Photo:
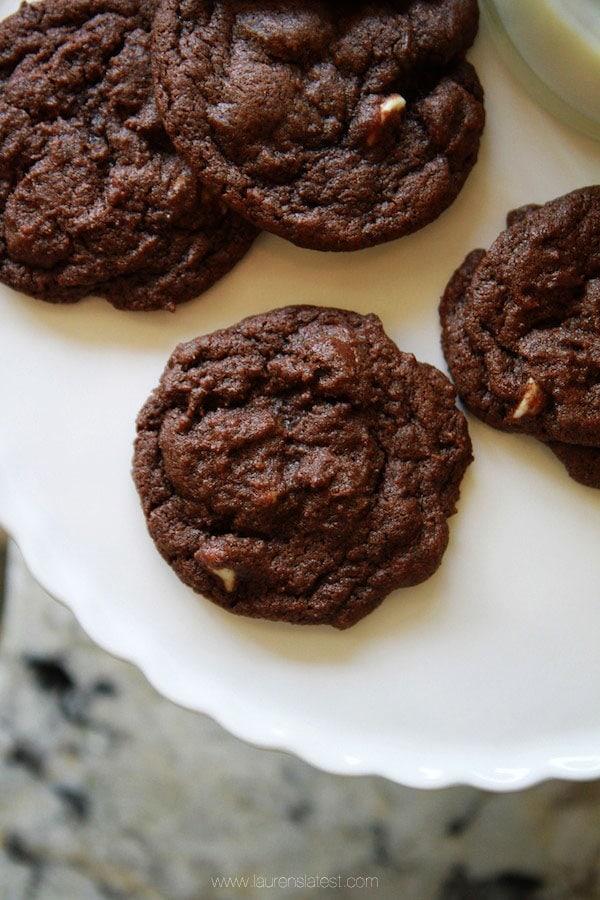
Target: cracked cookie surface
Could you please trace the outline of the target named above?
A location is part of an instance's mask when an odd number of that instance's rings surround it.
[[[247,616],[301,623],[326,623],[345,629],[369,613],[395,588],[418,584],[438,568],[448,541],[447,518],[454,512],[461,480],[472,455],[465,418],[455,405],[455,389],[439,371],[400,351],[385,334],[377,317],[314,307],[289,307],[247,319],[229,328],[179,346],[172,355],[160,383],[140,413],[134,460],[134,476],[152,537],[162,555],[185,583],[230,611]]]
[[[403,0],[340,4],[318,0],[275,2],[271,0],[161,0],[154,23],[154,71],[159,105],[174,144],[201,178],[222,188],[224,200],[259,226],[305,247],[326,250],[354,250],[396,238],[429,224],[455,199],[475,162],[484,123],[483,92],[474,69],[461,58],[474,39],[479,19],[476,0]]]
[[[116,306],[132,309],[170,308],[201,293],[232,267],[250,245],[256,230],[222,206],[220,199],[201,185],[173,148],[160,121],[154,100],[149,53],[152,5],[130,0],[50,0],[25,6],[0,24],[0,279],[8,285],[45,300],[70,303],[92,293],[103,295]]]
[[[549,444],[573,477],[583,483],[600,486],[600,185],[577,190],[540,207],[528,206],[509,214],[509,226],[488,251],[478,250],[469,255],[448,286],[441,305],[444,351],[458,391],[469,408],[487,423],[501,429],[528,433]]]

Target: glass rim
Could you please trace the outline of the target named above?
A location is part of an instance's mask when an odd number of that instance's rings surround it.
[[[595,140],[600,141],[600,123],[589,117],[571,105],[554,91],[533,69],[516,46],[505,27],[497,8],[495,0],[482,0],[483,11],[490,26],[492,37],[502,57],[534,101],[560,120]]]

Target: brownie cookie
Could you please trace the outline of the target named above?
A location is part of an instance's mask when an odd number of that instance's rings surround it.
[[[130,0],[49,0],[24,6],[0,25],[0,280],[17,289],[52,302],[73,302],[91,293],[103,295],[116,306],[131,309],[171,308],[208,288],[243,255],[257,232],[222,205],[220,199],[199,183],[172,147],[159,119],[155,105],[149,59],[151,4]]]
[[[139,415],[133,472],[151,535],[162,554],[184,582],[235,614],[298,623],[324,623],[346,629],[377,607],[392,590],[422,582],[437,570],[448,542],[447,518],[454,512],[461,480],[472,455],[465,417],[455,406],[455,389],[439,371],[398,350],[385,334],[378,318],[339,310],[304,306],[279,309],[177,347],[159,383]]]
[[[509,215],[509,226],[488,251],[478,250],[471,253],[450,281],[441,305],[444,351],[461,398],[477,416],[497,428],[528,433],[549,444],[575,479],[600,487],[600,185],[580,189],[540,207],[527,206]]]
[[[572,478],[587,487],[600,488],[600,447],[589,447],[560,443],[552,443],[548,445],[563,464]]]
[[[474,69],[462,60],[478,29],[477,0],[393,0],[340,4],[327,0],[215,0],[161,0],[154,23],[154,69],[159,106],[173,142],[199,176],[222,189],[225,201],[260,227],[302,246],[322,250],[354,250],[394,239],[427,225],[454,201],[476,160],[484,121],[483,92]]]

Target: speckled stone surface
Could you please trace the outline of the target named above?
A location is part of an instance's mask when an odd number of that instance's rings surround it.
[[[101,900],[108,897],[147,900],[205,900],[239,898],[373,897],[412,900],[508,900],[600,897],[600,785],[550,783],[521,794],[496,796],[465,788],[429,793],[414,792],[375,778],[346,779],[321,773],[284,754],[257,750],[235,740],[208,719],[179,709],[157,695],[137,671],[93,646],[66,610],[33,583],[14,548],[10,554],[8,598],[0,639],[0,900]],[[342,888],[259,887],[278,876],[319,876],[341,879]],[[248,885],[217,887],[215,880],[222,876],[248,878]],[[376,878],[367,889],[349,887],[347,879]]]

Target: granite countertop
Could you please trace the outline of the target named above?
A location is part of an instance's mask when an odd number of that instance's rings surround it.
[[[368,896],[406,900],[514,900],[521,898],[600,898],[600,785],[550,783],[517,795],[491,795],[467,787],[428,793],[407,790],[377,778],[348,779],[324,774],[285,754],[257,750],[234,739],[207,718],[180,709],[157,695],[138,671],[92,645],[68,611],[46,595],[30,576],[13,546],[9,553],[7,599],[0,636],[0,900],[99,900],[103,898],[210,900],[217,898]],[[246,880],[220,887],[215,880],[228,875]],[[276,877],[297,879],[272,886]],[[316,876],[329,879],[314,887]]]

